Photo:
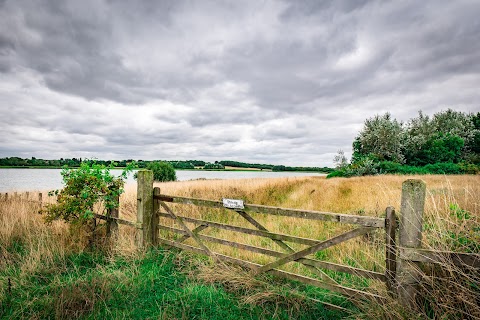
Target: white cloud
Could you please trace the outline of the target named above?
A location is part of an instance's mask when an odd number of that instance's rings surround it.
[[[352,141],[365,119],[387,111],[404,122],[422,108],[428,115],[448,107],[467,112],[479,111],[480,51],[478,13],[480,5],[474,2],[426,1],[381,2],[373,1],[299,2],[295,1],[189,2],[178,1],[122,2],[92,0],[79,2],[0,1],[0,157],[15,156],[44,158],[86,157],[113,158],[234,160],[292,165],[331,166],[333,156],[339,148],[350,154]]]

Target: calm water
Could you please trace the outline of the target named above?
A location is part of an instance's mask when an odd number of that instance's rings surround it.
[[[62,178],[60,174],[61,169],[0,169],[0,192],[17,191],[47,191],[62,188]],[[194,171],[181,170],[176,172],[178,181],[183,181],[202,178],[209,179],[231,179],[254,178],[271,178],[282,177],[305,176],[322,176],[325,174],[298,172],[274,172],[252,171],[202,171],[200,170]],[[132,176],[127,179],[127,184],[132,184],[136,183]],[[121,170],[112,170],[113,173],[120,174]]]

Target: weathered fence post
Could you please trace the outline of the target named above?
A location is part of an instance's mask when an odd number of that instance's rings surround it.
[[[152,245],[153,235],[152,237],[153,229],[152,231],[153,221],[153,172],[149,170],[140,170],[137,174],[137,224],[139,229],[137,233],[137,247],[141,249]]]
[[[386,284],[388,291],[391,296],[395,296],[395,291],[396,283],[395,285],[396,271],[396,258],[397,254],[396,241],[396,232],[397,224],[395,211],[393,207],[386,207],[386,221],[385,225],[386,237],[385,241],[386,245],[386,270],[385,274],[386,278]]]
[[[106,235],[109,239],[110,237],[110,242],[113,243],[117,240],[118,236],[118,224],[117,220],[113,219],[107,219],[106,230]],[[112,208],[108,210],[108,212],[107,216],[110,218],[118,218],[119,216],[119,207],[115,207],[117,208]],[[119,206],[120,202],[120,198],[118,194],[116,200]]]
[[[399,242],[401,249],[406,248],[418,248],[421,246],[422,234],[422,222],[424,209],[426,190],[426,186],[423,181],[415,179],[410,179],[403,182],[402,187],[401,210],[401,216],[399,232]],[[404,259],[401,254],[398,262],[397,271],[398,297],[400,304],[405,307],[413,308],[415,304],[416,296],[418,289],[419,268],[418,263]]]

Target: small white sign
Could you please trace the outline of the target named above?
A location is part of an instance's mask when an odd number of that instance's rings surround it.
[[[234,209],[244,209],[244,205],[243,200],[231,199],[229,199],[223,198],[223,206],[227,208]]]

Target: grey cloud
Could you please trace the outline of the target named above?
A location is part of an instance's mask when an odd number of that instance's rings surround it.
[[[62,153],[135,157],[188,157],[233,158],[243,161],[287,163],[294,153],[311,166],[322,160],[330,164],[332,155],[340,148],[348,153],[352,140],[365,118],[388,111],[402,120],[415,116],[419,108],[430,114],[448,106],[464,111],[478,111],[480,60],[480,23],[477,16],[480,4],[476,2],[426,1],[383,2],[379,1],[235,1],[213,2],[169,1],[0,1],[0,103],[1,121],[0,156],[32,153],[36,156]]]

